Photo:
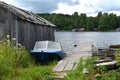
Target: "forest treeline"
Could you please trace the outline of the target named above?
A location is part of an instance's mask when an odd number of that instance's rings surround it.
[[[120,27],[120,16],[115,15],[117,14],[109,13],[111,14],[99,12],[96,17],[86,17],[88,16],[84,13],[83,13],[79,15],[78,12],[74,12],[72,15],[64,14],[60,14],[52,13],[54,14],[44,13],[38,13],[38,15],[46,19],[52,23],[56,25],[59,30],[70,31],[73,29],[77,29],[84,28],[86,32],[87,31],[91,31],[95,30],[104,31],[113,31]]]

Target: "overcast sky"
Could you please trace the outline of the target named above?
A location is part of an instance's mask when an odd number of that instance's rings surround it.
[[[120,15],[120,0],[0,0],[1,1],[3,1],[9,4],[11,4],[20,8],[31,11],[37,13],[58,13],[69,14],[73,14],[74,12],[78,12],[79,14],[81,13],[85,13],[89,16],[96,16],[98,12],[103,11],[101,12],[106,12],[110,13],[112,12],[118,15]]]

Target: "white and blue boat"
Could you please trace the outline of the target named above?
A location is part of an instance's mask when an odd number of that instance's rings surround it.
[[[47,64],[52,61],[55,60],[60,60],[65,57],[66,54],[65,53],[62,49],[61,44],[60,42],[54,41],[37,41],[35,45],[33,50],[31,50],[31,54],[34,56],[37,61],[43,64]]]

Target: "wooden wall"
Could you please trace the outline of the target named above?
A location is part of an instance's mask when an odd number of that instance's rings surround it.
[[[5,13],[4,15],[5,11],[3,8],[0,8],[0,40],[4,38],[5,34]]]
[[[18,39],[19,43],[20,43],[24,44],[26,47],[32,49],[34,46],[36,41],[50,40],[53,41],[54,40],[54,29],[53,31],[54,28],[49,26],[45,26],[37,24],[29,23],[26,21],[24,21],[20,19],[18,21],[19,24],[18,25],[19,39],[18,37],[19,41]],[[51,32],[52,30],[53,32]],[[50,34],[51,33],[53,34]]]
[[[0,8],[0,25],[1,25],[0,28],[0,33],[3,33],[4,32],[4,36],[9,35],[10,35],[11,39],[14,38],[16,38],[18,43],[20,43],[26,47],[28,49],[33,49],[34,46],[36,41],[50,40],[53,41],[54,39],[54,28],[50,26],[43,25],[37,24],[30,22],[29,22],[25,20],[23,20],[17,17],[10,12],[7,11],[7,10]],[[1,29],[2,27],[2,25],[3,27],[4,25],[4,31],[2,31],[3,29]]]

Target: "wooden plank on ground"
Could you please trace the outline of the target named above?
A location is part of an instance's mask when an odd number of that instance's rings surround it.
[[[53,71],[56,72],[60,72],[61,71],[62,72],[67,64],[69,62],[66,60],[63,60],[59,61],[57,65],[54,67]]]
[[[80,60],[80,58],[86,59],[87,58],[91,56],[92,56],[92,45],[88,44],[83,44],[85,45],[80,45],[76,47],[69,53],[67,55],[63,60],[59,61],[57,65],[53,68],[53,72],[58,73],[60,73],[58,74],[65,72],[63,73],[67,74],[67,72],[76,68],[77,67]],[[62,76],[64,76],[64,74],[59,75]]]
[[[68,63],[64,69],[64,71],[67,71],[72,70],[75,64],[76,60],[71,58],[72,59],[67,59],[69,60]]]
[[[105,66],[114,65],[118,62],[116,61],[109,61],[111,62],[107,62],[95,64],[96,67],[101,66]]]

